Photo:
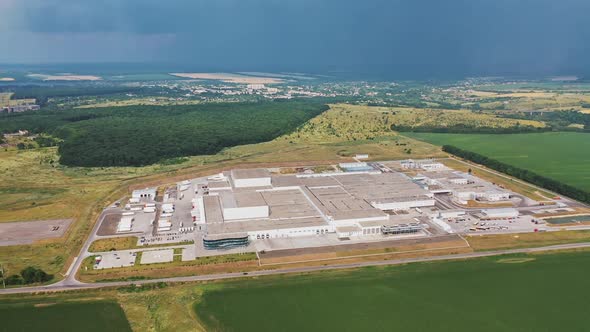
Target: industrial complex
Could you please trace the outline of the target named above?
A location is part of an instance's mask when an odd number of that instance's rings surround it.
[[[235,169],[205,177],[185,180],[159,193],[155,188],[135,189],[125,203],[120,205],[116,225],[104,226],[100,237],[132,235],[137,236],[139,245],[178,245],[183,260],[192,260],[199,257],[248,252],[270,252],[277,250],[308,248],[409,239],[432,238],[440,235],[546,231],[544,221],[534,217],[535,212],[548,211],[548,207],[467,173],[454,170],[435,160],[367,162],[359,161],[369,156],[361,155],[356,162],[341,163],[321,172],[315,172],[308,169]],[[140,264],[173,261],[172,249],[161,248],[142,257]],[[95,268],[109,268],[121,265],[119,258],[109,259],[114,253],[106,253],[96,261]],[[562,202],[552,207],[563,212],[569,208]],[[117,262],[110,267],[109,261]]]

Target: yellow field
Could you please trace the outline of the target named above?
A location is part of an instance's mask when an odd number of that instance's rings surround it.
[[[15,94],[10,92],[6,92],[4,93],[0,93],[0,107],[7,106],[10,104],[12,106],[30,104],[35,104],[36,100],[37,99],[17,99],[11,100],[11,97]]]
[[[467,236],[466,239],[474,250],[479,251],[498,249],[537,247],[566,243],[586,242],[590,240],[590,231],[554,231],[550,232],[542,232],[530,233],[512,234],[490,235],[479,235]]]
[[[498,118],[488,114],[479,114],[464,110],[440,110],[393,107],[377,107],[342,104],[331,105],[330,110],[308,122],[300,131],[288,138],[322,142],[344,140],[349,141],[373,139],[380,136],[392,134],[391,125],[413,126],[450,126],[463,123],[474,124],[480,126],[499,128],[510,127],[514,126],[518,123],[535,127],[545,127],[544,123],[538,121]]]
[[[495,108],[503,105],[506,109],[518,111],[543,110],[568,110],[573,108],[581,111],[580,103],[590,103],[590,94],[570,92],[552,92],[536,90],[528,90],[508,93],[500,93],[484,91],[469,91],[467,95],[482,98],[505,98],[508,100],[493,102],[484,102],[480,103],[482,108]]]
[[[88,104],[74,107],[75,108],[83,109],[88,108],[118,107],[128,106],[147,105],[159,106],[178,105],[193,105],[203,103],[198,100],[170,100],[170,98],[159,97],[151,98],[145,98],[138,98],[119,100],[111,100],[113,101],[105,100],[87,100]]]

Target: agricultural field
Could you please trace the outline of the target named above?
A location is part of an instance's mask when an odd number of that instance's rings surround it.
[[[566,321],[569,331],[585,331],[590,321],[585,308],[587,289],[586,274],[590,269],[585,263],[590,257],[590,252],[544,255],[519,255],[494,257],[474,260],[369,268],[347,272],[332,272],[293,277],[280,277],[229,283],[203,293],[201,300],[195,304],[195,312],[208,331],[393,331],[473,331],[475,325],[477,331],[556,331],[562,329]],[[556,300],[568,298],[567,310],[561,310],[555,315]]]
[[[50,302],[45,303],[41,302],[35,303],[33,301],[22,303],[11,301],[4,301],[0,306],[0,317],[2,317],[2,324],[0,330],[13,332],[24,331],[81,331],[107,331],[125,332],[132,330],[123,311],[117,303],[112,301],[86,301],[54,303]]]
[[[0,312],[5,323],[13,324],[12,315],[5,315],[4,309],[20,308],[22,315],[31,315],[34,310],[53,308],[60,311],[50,317],[44,315],[26,316],[34,321],[52,325],[54,316],[63,320],[74,317],[71,304],[78,306],[75,310],[86,311],[88,303],[113,303],[113,308],[122,307],[125,316],[114,315],[113,327],[124,326],[120,317],[127,318],[133,331],[390,331],[473,331],[474,325],[480,331],[559,331],[567,321],[568,331],[585,331],[590,319],[586,314],[588,261],[590,250],[555,253],[508,255],[458,261],[432,262],[283,276],[274,276],[221,282],[177,284],[155,284],[52,294],[28,294],[0,296]],[[567,297],[567,309],[555,314],[555,305]],[[100,328],[103,316],[100,311],[94,319],[85,319],[86,326],[94,320]]]
[[[536,133],[501,135],[489,134],[446,134],[424,133],[407,133],[406,136],[438,145],[452,145],[470,151],[481,154],[512,165],[535,172],[539,174],[571,185],[586,190],[590,190],[590,173],[587,168],[590,163],[590,135],[586,133],[558,132],[551,132],[547,133]]]
[[[3,92],[1,93],[0,94],[0,107],[9,106],[7,105],[13,106],[20,105],[35,104],[36,100],[36,99],[32,98],[28,98],[12,99],[14,93],[8,92]]]

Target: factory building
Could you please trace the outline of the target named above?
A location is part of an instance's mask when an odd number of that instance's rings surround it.
[[[349,163],[340,163],[339,166],[343,171],[348,172],[362,172],[375,171],[375,169],[371,166],[365,162],[353,162]]]
[[[221,249],[225,249],[243,246],[247,246],[249,243],[249,238],[247,234],[243,233],[237,233],[235,234],[231,234],[219,236],[220,235],[207,235],[203,238],[203,242],[204,248],[210,250]]]
[[[482,220],[511,220],[517,218],[519,215],[519,210],[512,208],[499,208],[497,209],[486,209],[482,210],[480,215],[477,216]]]
[[[469,174],[457,171],[444,171],[432,171],[421,173],[413,178],[416,182],[424,183],[430,192],[434,194],[448,193],[453,195],[460,203],[464,204],[470,200],[487,201],[492,202],[505,201],[510,199],[510,193],[506,191],[502,190],[498,187],[483,181]]]
[[[156,188],[147,188],[143,189],[135,190],[132,193],[132,198],[137,199],[147,198],[148,199],[155,199],[156,195]]]
[[[410,159],[406,160],[402,160],[399,165],[404,169],[421,169],[426,171],[445,170],[449,169],[443,164],[430,159],[424,160],[417,160]]]
[[[204,243],[206,248],[228,247],[248,244],[240,239],[257,240],[306,236],[320,236],[334,232],[340,238],[385,234],[400,234],[411,233],[405,229],[412,223],[417,230],[414,219],[400,221],[398,217],[385,212],[389,210],[407,210],[415,207],[434,206],[433,195],[400,173],[381,173],[371,168],[373,172],[313,174],[309,176],[299,175],[272,175],[266,170],[234,170],[223,174],[224,179],[218,177],[208,183],[209,192],[193,201],[192,218],[196,225],[205,232]],[[354,163],[351,167],[360,166]],[[386,232],[382,232],[385,226]]]
[[[131,232],[132,228],[132,227],[134,219],[133,215],[123,215],[117,226],[117,233]]]
[[[271,186],[271,179],[270,172],[265,169],[237,169],[231,171],[231,178],[233,179],[233,183],[236,188],[259,187],[265,187]]]

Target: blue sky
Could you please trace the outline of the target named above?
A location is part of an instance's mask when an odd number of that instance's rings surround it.
[[[429,73],[433,76],[449,74],[574,74],[585,72],[590,65],[590,25],[587,19],[590,8],[590,0],[438,0],[209,0],[0,0],[0,45],[11,46],[0,53],[0,63],[135,62],[155,62],[214,69],[229,68],[236,70],[314,70],[330,69],[379,71],[397,73]]]

